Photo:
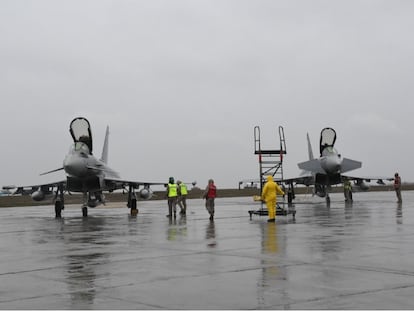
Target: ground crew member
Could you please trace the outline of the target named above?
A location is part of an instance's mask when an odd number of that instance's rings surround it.
[[[213,179],[209,179],[208,184],[203,194],[203,198],[206,199],[205,206],[210,215],[210,220],[214,220],[215,205],[216,191],[217,193],[216,187],[214,183]]]
[[[398,201],[398,203],[402,203],[401,190],[401,179],[398,173],[399,172],[395,173],[394,183],[394,187]]]
[[[186,199],[188,192],[187,185],[178,180],[177,182],[177,186],[178,196],[177,203],[180,207],[180,214],[182,215],[186,215],[186,207],[187,209]]]
[[[344,182],[344,191],[345,201],[347,202],[351,202],[353,201],[352,196],[352,187],[351,183],[349,179],[345,177]]]
[[[174,179],[175,178],[171,177],[169,178],[169,182],[167,186],[167,199],[169,211],[169,214],[166,216],[171,218],[173,213],[175,218],[176,216],[176,212],[177,194],[178,196],[177,188],[177,184],[174,183]]]
[[[265,202],[268,210],[268,222],[275,222],[276,214],[276,212],[277,194],[284,195],[283,191],[275,181],[274,181],[272,176],[268,176],[267,181],[264,186],[262,192],[261,196],[263,201]]]

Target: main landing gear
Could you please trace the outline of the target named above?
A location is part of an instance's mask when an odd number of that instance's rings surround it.
[[[63,208],[64,210],[64,206],[63,201],[57,200],[55,202],[55,217],[57,218],[61,218],[61,215]]]
[[[132,217],[136,217],[138,213],[137,204],[137,199],[136,194],[132,185],[129,185],[128,192],[128,198],[127,207],[130,208],[130,213]]]
[[[326,195],[326,203],[329,208],[330,205],[330,201],[331,203],[330,197],[328,192]]]
[[[82,209],[82,215],[83,217],[87,217],[88,215],[88,210],[87,206],[83,206]]]
[[[63,184],[59,184],[58,187],[54,200],[55,202],[55,217],[57,218],[61,218],[61,214],[63,209],[64,209],[64,201],[63,188]]]

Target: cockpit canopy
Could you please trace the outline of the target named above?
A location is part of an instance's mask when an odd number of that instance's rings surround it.
[[[92,154],[93,149],[92,148],[92,135],[90,125],[87,119],[86,119],[82,117],[78,117],[78,118],[73,119],[70,125],[70,132],[75,144],[74,147],[76,150],[76,143],[80,142],[81,143],[85,144],[88,149],[88,154]]]
[[[335,143],[336,139],[336,133],[334,129],[330,128],[325,128],[321,131],[320,138],[320,154],[322,157],[324,149],[328,147],[333,147]]]

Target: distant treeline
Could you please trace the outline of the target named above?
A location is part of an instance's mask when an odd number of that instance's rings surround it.
[[[52,204],[50,199],[39,202],[33,201],[30,196],[26,195],[24,196],[19,195],[15,196],[0,196],[0,207],[34,206],[35,205],[48,205]],[[218,189],[217,194],[218,197],[242,197],[260,195],[260,189],[256,188],[246,188],[242,189]],[[108,202],[127,202],[127,193],[116,192],[118,193],[111,193],[105,194],[105,197]],[[80,194],[65,195],[65,204],[82,204],[82,195]],[[370,185],[370,189],[367,191],[393,191],[393,186],[392,185]],[[202,198],[203,190],[195,187],[189,191],[188,197],[189,199]],[[166,200],[166,191],[154,191],[154,195],[151,200]],[[295,187],[295,194],[304,194],[313,192],[311,187]],[[414,190],[414,183],[406,183],[402,185],[403,191]],[[340,185],[332,188],[332,192],[342,192],[344,188]],[[358,191],[358,187],[354,187],[354,192]]]

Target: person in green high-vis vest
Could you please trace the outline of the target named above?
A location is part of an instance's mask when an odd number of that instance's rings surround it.
[[[187,185],[179,180],[177,182],[177,188],[178,196],[177,203],[180,207],[180,214],[182,215],[186,215],[186,211],[187,207],[186,199],[188,192]]]
[[[167,199],[169,211],[169,214],[166,216],[171,218],[173,214],[175,218],[176,216],[176,208],[178,192],[177,189],[177,185],[174,181],[174,179],[175,178],[171,177],[169,178],[169,182],[167,186]]]

